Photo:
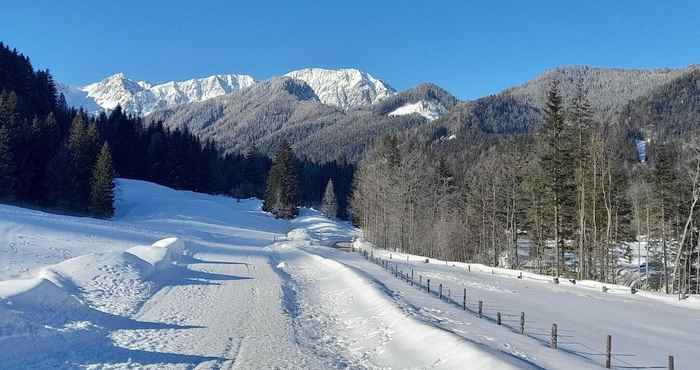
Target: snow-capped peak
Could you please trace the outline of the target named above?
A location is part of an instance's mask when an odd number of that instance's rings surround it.
[[[318,68],[308,68],[289,72],[285,76],[301,80],[308,84],[314,91],[321,101],[325,104],[331,105],[346,109],[372,104],[395,93],[394,89],[389,86],[380,80],[365,72],[355,69],[340,69],[334,70]]]
[[[234,74],[216,75],[203,78],[180,81],[172,81],[156,84],[145,81],[135,81],[128,78],[122,73],[117,73],[98,82],[77,88],[72,88],[64,85],[59,87],[66,97],[68,104],[73,106],[82,107],[92,112],[99,110],[112,110],[119,104],[126,112],[134,114],[145,115],[159,109],[169,108],[186,103],[197,102],[233,92],[252,85],[256,82],[251,76]]]
[[[421,100],[415,103],[408,103],[396,109],[388,114],[390,116],[397,116],[411,114],[417,114],[424,117],[429,121],[432,121],[439,118],[447,112],[447,110],[441,103],[433,101]]]

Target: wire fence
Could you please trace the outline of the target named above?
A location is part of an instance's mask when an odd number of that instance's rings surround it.
[[[603,351],[576,340],[576,331],[569,329],[562,329],[554,322],[550,328],[543,323],[528,319],[525,312],[517,312],[500,305],[488,304],[485,300],[468,293],[466,287],[455,290],[444,282],[429,278],[415,273],[413,265],[407,262],[396,259],[389,260],[375,256],[366,250],[357,250],[364,258],[390,272],[392,276],[419,290],[440,300],[458,307],[465,312],[519,334],[529,337],[545,346],[589,359],[596,362],[601,362],[605,368],[624,369],[665,369],[674,370],[674,356],[668,356],[666,364],[640,365],[633,364],[630,360],[636,354],[620,353],[612,352],[612,337],[608,335],[605,339],[606,347]]]

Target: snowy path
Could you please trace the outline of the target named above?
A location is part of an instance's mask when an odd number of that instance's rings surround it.
[[[150,330],[132,329],[118,331],[111,335],[116,344],[131,349],[153,352],[185,354],[196,360],[191,363],[159,363],[157,367],[211,369],[292,368],[323,368],[322,363],[303,349],[295,340],[291,317],[285,313],[279,301],[282,295],[280,278],[270,266],[267,253],[259,248],[221,247],[207,247],[205,252],[195,253],[193,263],[189,265],[190,276],[177,278],[178,282],[161,290],[147,302],[135,317],[138,321],[163,322],[189,327],[185,329]],[[215,359],[196,362],[205,358]]]
[[[295,297],[299,335],[319,356],[334,359],[337,368],[368,369],[380,368],[411,369],[438,368],[451,369],[463,368],[468,363],[470,369],[533,369],[538,368],[517,358],[487,347],[470,343],[449,332],[415,319],[404,311],[387,290],[342,264],[314,253],[315,248],[307,249],[303,246],[311,244],[307,241],[292,241],[276,245],[278,267],[290,276],[289,287]]]

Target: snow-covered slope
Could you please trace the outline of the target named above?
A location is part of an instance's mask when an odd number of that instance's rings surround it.
[[[257,83],[250,75],[229,74],[219,75],[181,81],[173,81],[157,84],[129,79],[122,73],[117,73],[100,81],[81,87],[58,84],[59,91],[64,95],[69,106],[82,107],[89,112],[96,113],[102,110],[113,110],[118,104],[130,114],[146,115],[154,111],[202,101],[237,91]],[[372,104],[395,93],[392,88],[369,74],[355,69],[341,69],[335,70],[312,68],[289,72],[285,75],[306,82],[324,104],[346,109]]]
[[[438,102],[432,101],[421,100],[415,103],[408,103],[396,109],[388,114],[390,116],[397,116],[411,114],[417,114],[426,118],[429,122],[439,118],[447,112],[447,110],[443,105]]]
[[[95,112],[101,110],[112,110],[119,104],[126,112],[134,114],[145,115],[159,109],[169,108],[183,104],[202,101],[233,92],[249,86],[255,83],[254,79],[247,75],[226,74],[182,81],[172,81],[154,85],[145,81],[135,81],[128,78],[122,73],[118,73],[98,82],[79,88],[63,85],[59,85],[59,89],[66,97],[67,103],[72,106],[82,107],[90,112]]]
[[[373,104],[378,101],[395,93],[394,89],[389,86],[380,80],[375,78],[369,74],[356,69],[339,69],[335,70],[316,68],[308,68],[290,72],[285,75],[305,82],[311,87],[322,102],[326,104],[346,109]]]
[[[614,367],[634,366],[655,367],[662,365],[667,354],[675,354],[678,368],[689,369],[698,362],[697,302],[674,303],[639,293],[633,296],[612,286],[605,293],[588,282],[553,284],[529,273],[519,279],[503,270],[434,260],[373,249],[374,256],[381,256],[405,273],[414,270],[417,279],[431,279],[434,288],[443,287],[444,299],[398,278],[358,253],[327,247],[342,241],[358,250],[372,247],[358,240],[348,243],[358,233],[350,224],[328,220],[315,211],[303,209],[299,218],[291,221],[277,220],[261,211],[258,199],[241,200],[177,190],[142,181],[118,180],[117,213],[112,221],[57,215],[0,204],[0,368],[5,369],[269,369],[378,369],[598,369],[606,333],[613,335]],[[560,327],[560,350],[549,349],[547,329],[555,321]],[[528,315],[525,336],[517,330],[521,310]],[[475,315],[477,300],[484,300],[484,318]],[[460,304],[464,288],[468,293],[468,313]],[[496,311],[504,314],[504,326],[495,322]]]

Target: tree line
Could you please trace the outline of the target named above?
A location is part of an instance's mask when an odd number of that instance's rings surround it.
[[[110,218],[114,211],[114,177],[121,177],[151,181],[173,188],[228,195],[240,198],[256,197],[265,198],[268,174],[273,162],[253,145],[240,153],[225,153],[212,141],[203,141],[184,128],[168,129],[159,121],[146,123],[139,117],[126,114],[118,105],[114,110],[93,116],[67,106],[64,97],[58,93],[50,71],[34,71],[29,58],[0,42],[0,200]],[[324,192],[324,186],[332,177],[339,185],[336,190],[339,194],[337,216],[344,217],[354,169],[353,165],[333,162],[318,164],[294,159],[294,165],[299,174],[297,178],[297,193],[293,196],[295,205],[319,205]]]
[[[351,204],[353,221],[363,229],[364,236],[379,247],[427,256],[513,268],[520,268],[572,279],[592,279],[604,282],[634,284],[636,288],[659,289],[681,293],[698,292],[699,243],[696,210],[699,194],[700,158],[698,133],[658,137],[643,142],[623,125],[596,121],[594,109],[580,85],[576,94],[565,102],[561,95],[558,82],[554,81],[547,91],[539,128],[532,132],[482,136],[467,152],[451,155],[438,150],[441,143],[410,135],[386,136],[371,149],[360,163],[355,176]],[[645,264],[632,263],[633,259],[648,248],[649,256]],[[635,144],[646,149],[644,161],[640,161]]]

